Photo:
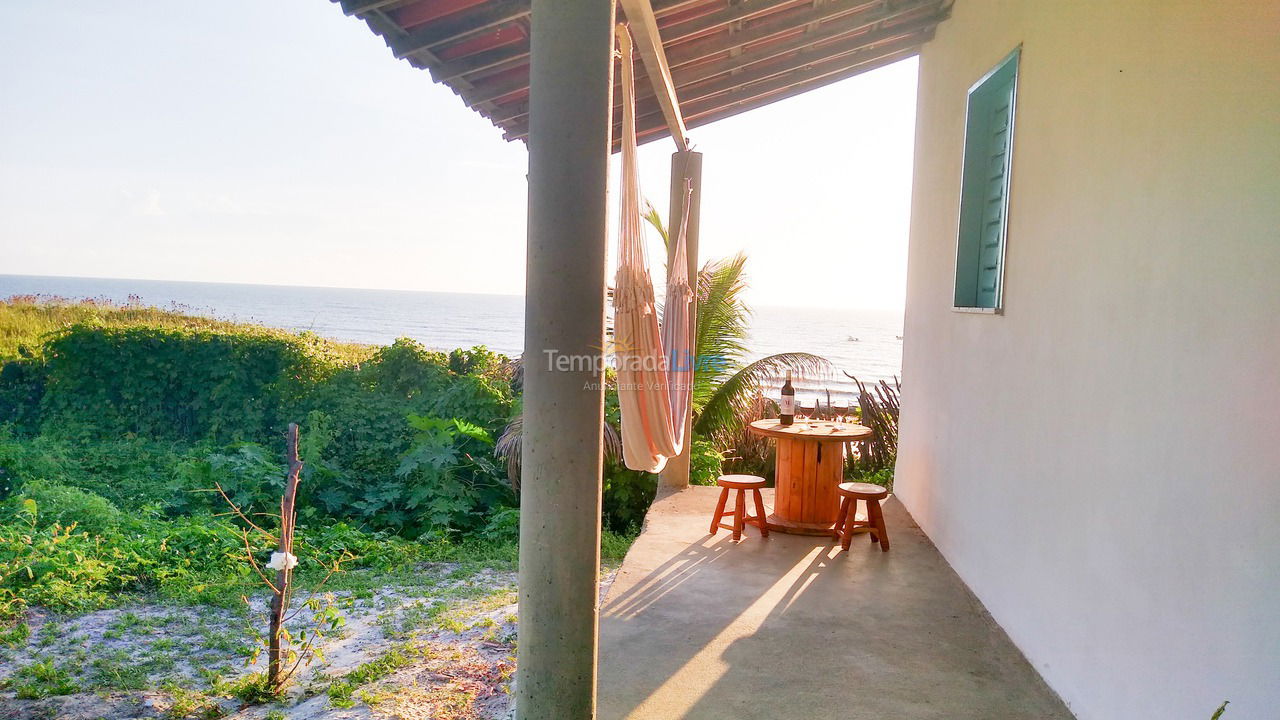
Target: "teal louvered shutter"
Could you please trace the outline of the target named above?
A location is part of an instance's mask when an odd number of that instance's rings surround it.
[[[1014,113],[1019,52],[1015,51],[969,91],[964,154],[960,221],[956,268],[955,307],[999,310],[1001,302]]]

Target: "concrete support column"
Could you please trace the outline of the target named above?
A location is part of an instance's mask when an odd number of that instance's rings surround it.
[[[686,251],[690,283],[696,298],[699,261],[699,237],[702,161],[702,153],[693,151],[673,153],[671,165],[669,228],[671,240],[676,238],[684,217],[685,189],[687,179],[692,191],[687,197],[688,205],[688,224],[686,228]],[[690,463],[691,425],[690,418],[686,417],[686,428],[682,452],[679,456],[670,458],[660,475],[661,488],[683,488],[690,484]],[[697,328],[697,305],[695,301],[691,307],[691,327]],[[668,267],[672,261],[675,246],[672,241],[668,256]]]
[[[519,585],[519,622],[517,716],[520,720],[589,720],[595,717],[602,456],[603,382],[597,358],[604,338],[606,283],[606,204],[611,125],[614,3],[610,0],[532,0],[528,229]]]

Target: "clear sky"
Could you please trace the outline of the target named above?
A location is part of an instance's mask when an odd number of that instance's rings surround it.
[[[394,59],[382,41],[327,0],[221,0],[217,2],[41,0],[0,5],[0,273],[237,282],[519,294],[523,291],[526,152],[424,73]],[[901,309],[904,295],[916,71],[913,59],[690,132],[704,158],[703,259],[746,250],[754,304]],[[643,191],[665,214],[671,142],[666,139],[641,148]]]

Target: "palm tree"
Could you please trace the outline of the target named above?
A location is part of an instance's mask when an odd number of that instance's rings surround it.
[[[799,376],[822,377],[830,373],[830,364],[825,358],[809,353],[791,352],[772,355],[747,363],[750,312],[742,297],[747,287],[745,275],[746,255],[739,253],[729,258],[707,261],[698,272],[696,300],[695,356],[697,360],[692,391],[693,432],[709,439],[721,450],[729,450],[740,436],[746,424],[759,415],[762,404],[759,397],[764,384],[790,371]],[[665,245],[669,244],[668,232],[656,210],[649,204],[645,217],[661,236]]]
[[[801,377],[824,377],[830,373],[830,363],[820,356],[801,352],[779,353],[747,363],[750,312],[742,297],[747,287],[745,276],[746,255],[739,253],[729,258],[708,261],[699,269],[696,294],[695,368],[692,392],[693,434],[710,440],[718,451],[729,451],[740,443],[747,423],[762,416],[773,402],[762,396],[761,387],[790,371]],[[519,487],[522,416],[517,413],[496,443],[495,454],[506,462],[509,479],[514,489]],[[604,431],[605,459],[621,460],[621,440],[617,429],[606,421]],[[662,219],[650,204],[645,217],[667,244],[668,235]]]
[[[788,371],[800,376],[823,376],[829,372],[830,363],[820,356],[802,352],[789,352],[770,355],[748,363],[746,344],[749,334],[750,311],[740,297],[747,286],[744,277],[745,256],[740,253],[730,258],[708,261],[699,272],[697,299],[696,356],[701,361],[695,372],[693,391],[694,432],[712,439],[719,446],[740,434],[744,427],[758,411],[756,399],[765,383],[780,377]]]

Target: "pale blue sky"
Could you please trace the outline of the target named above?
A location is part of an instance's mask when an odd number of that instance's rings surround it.
[[[526,152],[419,70],[393,58],[383,42],[327,0],[223,0],[215,2],[41,0],[0,6],[0,273],[116,277],[499,293],[523,292]],[[748,252],[752,302],[763,304],[901,308],[904,292],[916,72],[913,59],[689,133],[704,159],[703,258]],[[644,192],[665,212],[671,143],[668,139],[641,148]]]

